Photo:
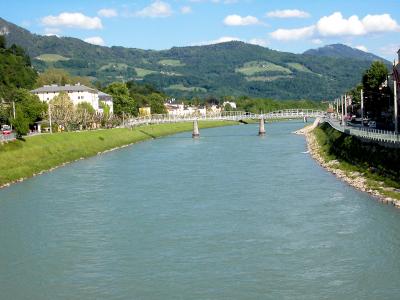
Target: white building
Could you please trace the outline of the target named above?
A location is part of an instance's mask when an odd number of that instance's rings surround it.
[[[103,101],[110,106],[111,114],[113,111],[113,104],[112,97],[109,95],[101,92],[97,90],[78,83],[79,84],[71,85],[67,84],[63,86],[53,85],[46,85],[30,92],[38,96],[40,100],[47,103],[62,92],[66,92],[74,105],[85,102],[90,103],[95,110],[99,112],[103,112],[99,106],[99,101]]]
[[[99,91],[98,90],[98,94],[99,102],[104,102],[106,105],[110,107],[110,113],[113,114],[113,100],[112,96],[103,92]],[[99,108],[99,111],[102,112],[102,110],[103,109]]]
[[[167,111],[170,116],[182,117],[187,116],[205,116],[206,114],[206,109],[204,108],[200,108],[193,106],[186,106],[182,103],[183,104],[165,104]]]
[[[224,107],[229,104],[232,109],[236,109],[237,107],[236,103],[234,102],[225,101],[224,103],[223,101],[223,107]]]

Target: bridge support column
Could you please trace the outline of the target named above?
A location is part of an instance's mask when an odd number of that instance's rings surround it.
[[[266,131],[265,130],[264,117],[261,117],[259,121],[259,136],[261,136],[265,135]]]
[[[200,136],[199,132],[198,123],[197,119],[195,119],[193,123],[193,129],[192,138],[199,138]]]

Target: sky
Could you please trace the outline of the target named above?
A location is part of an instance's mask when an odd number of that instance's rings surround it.
[[[317,48],[328,44],[341,43],[393,60],[397,56],[396,52],[400,47],[400,0],[268,0],[89,0],[18,0],[14,1],[0,0],[0,17],[25,28],[34,33],[41,34],[76,37],[91,43],[108,46],[121,46],[145,49],[168,49],[173,47],[209,44],[232,40],[239,40],[282,51],[300,53],[311,48]]]

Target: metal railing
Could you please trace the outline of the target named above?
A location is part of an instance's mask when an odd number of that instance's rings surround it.
[[[389,131],[376,129],[365,127],[357,127],[342,125],[340,121],[330,118],[326,118],[323,120],[330,124],[330,126],[339,131],[350,135],[366,139],[382,142],[386,142],[391,143],[400,144],[400,135],[395,133],[394,131]]]
[[[290,110],[282,110],[261,114],[257,114],[241,111],[230,111],[214,113],[207,113],[206,115],[202,115],[195,113],[188,115],[159,114],[157,114],[133,118],[129,119],[124,122],[123,126],[128,127],[151,124],[173,123],[180,122],[187,122],[196,120],[203,121],[213,121],[217,120],[236,121],[250,119],[276,119],[299,118],[308,117],[312,118],[326,116],[323,111],[304,109],[294,109]]]

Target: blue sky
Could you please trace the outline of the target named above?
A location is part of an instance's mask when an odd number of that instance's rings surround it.
[[[396,52],[400,45],[400,0],[334,0],[289,0],[285,1],[267,0],[117,0],[110,1],[100,0],[70,0],[10,1],[0,0],[0,16],[37,34],[53,34],[76,37],[94,43],[109,46],[114,45],[147,49],[167,49],[174,46],[199,45],[235,39],[258,44],[277,50],[299,53],[308,49],[339,42],[371,52],[391,60],[396,56]]]

